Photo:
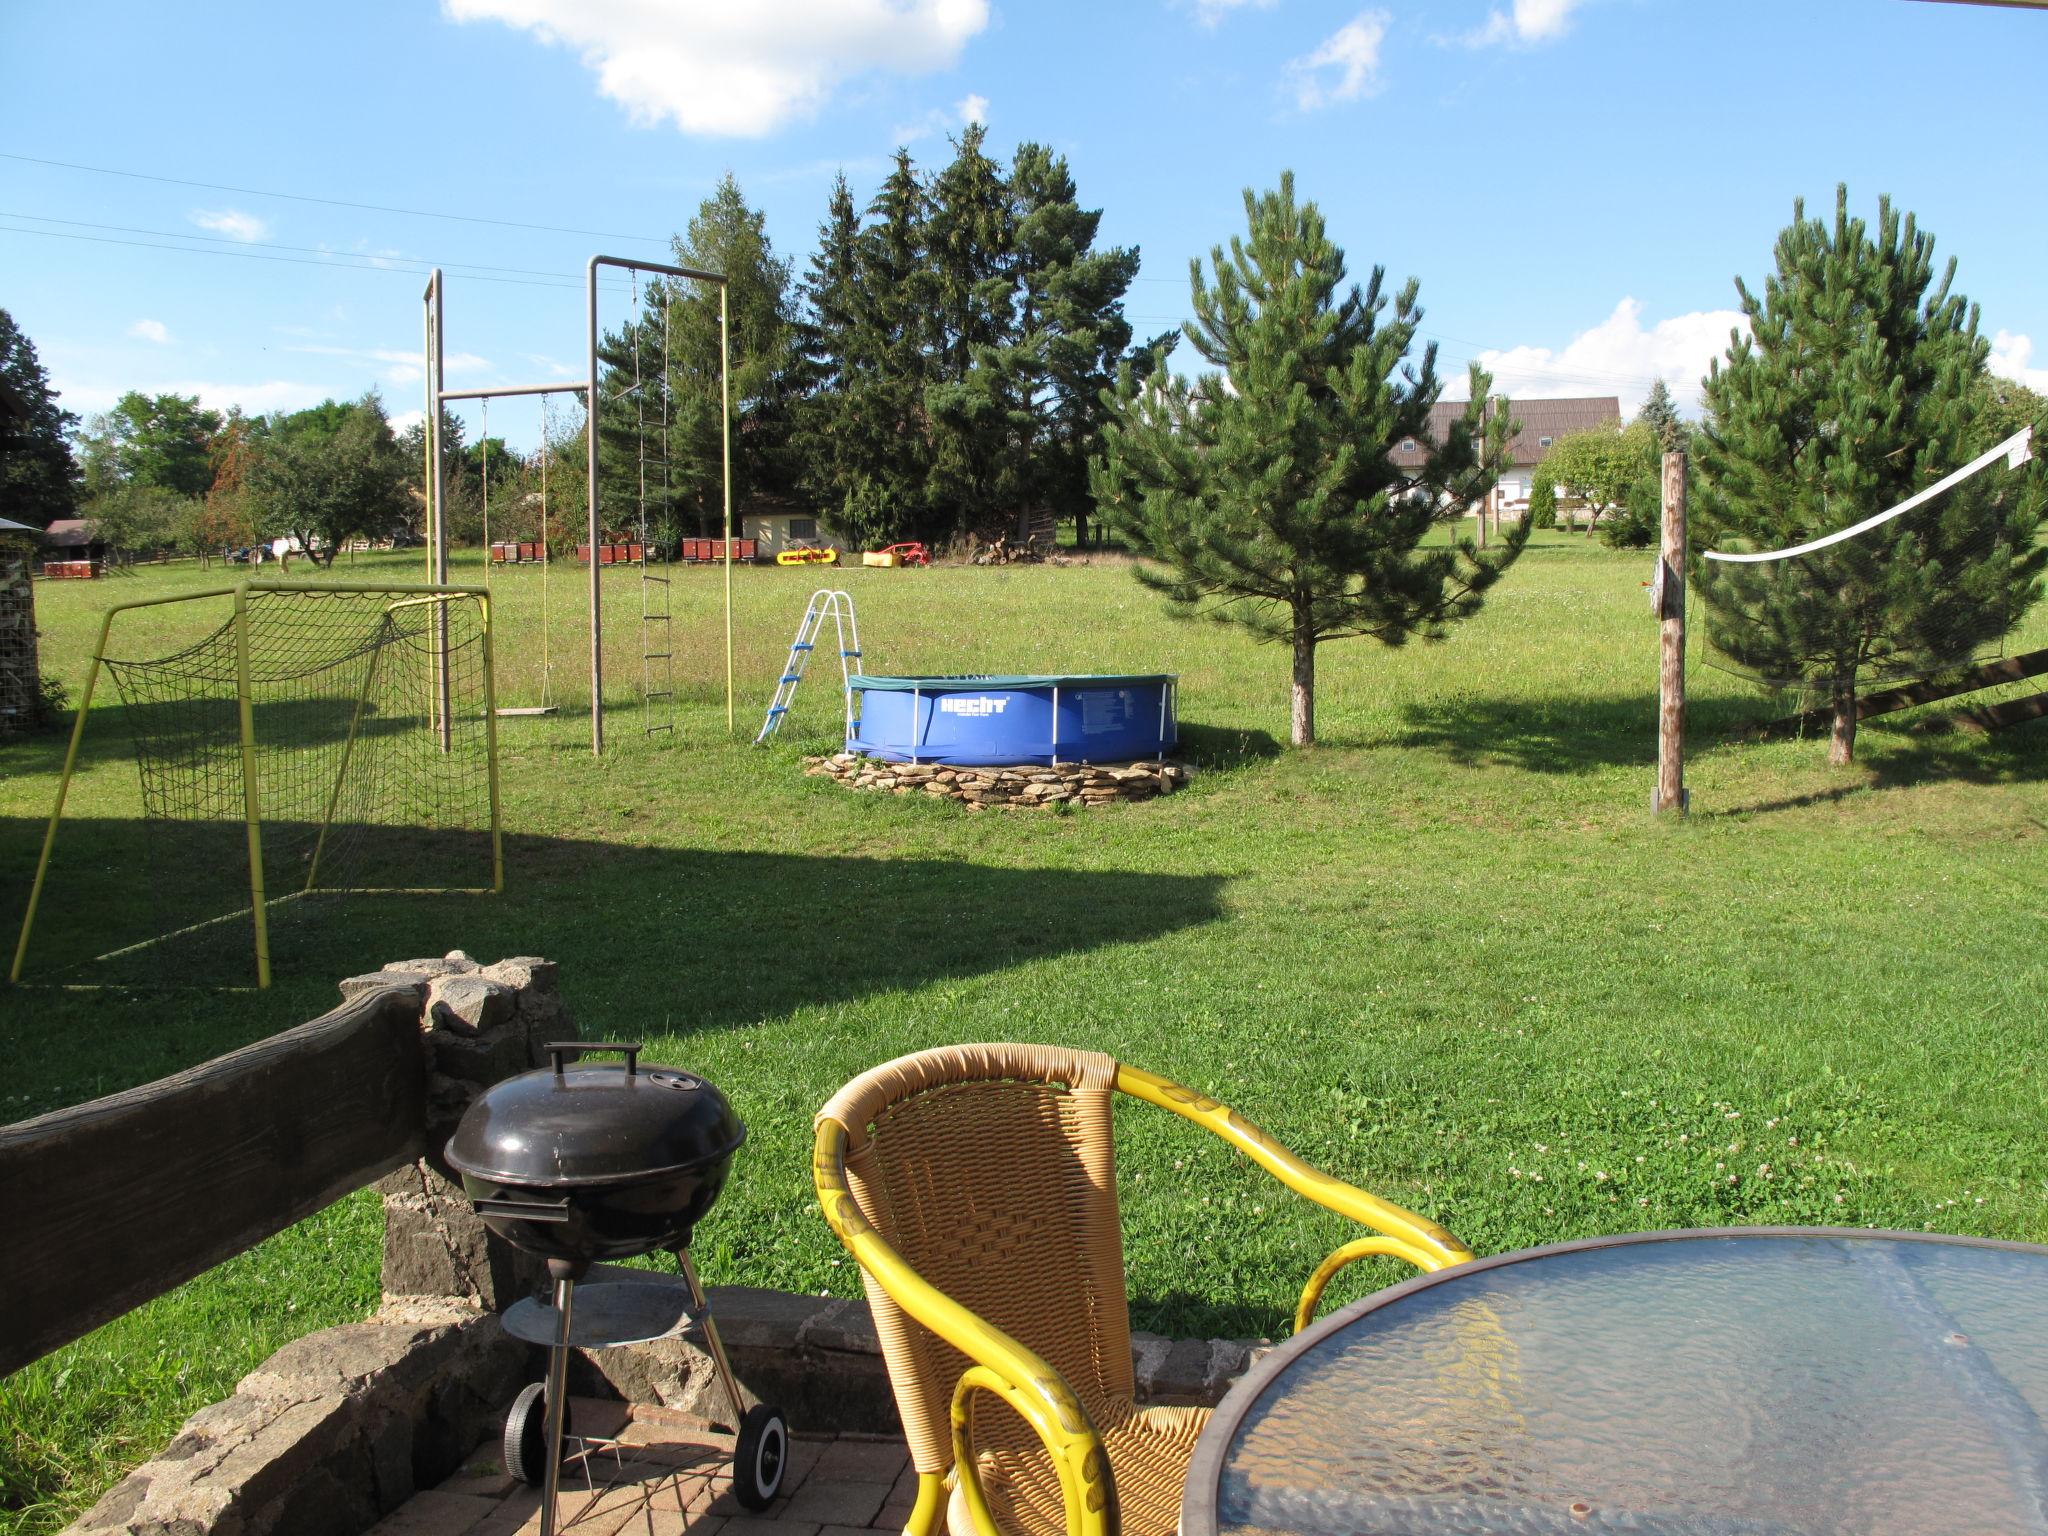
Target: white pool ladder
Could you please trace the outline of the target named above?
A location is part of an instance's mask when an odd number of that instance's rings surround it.
[[[820,589],[812,593],[755,744],[763,744],[772,737],[789,710],[828,616],[833,620],[838,641],[846,735],[850,736],[853,724],[850,679],[861,654],[854,600],[845,590]]]

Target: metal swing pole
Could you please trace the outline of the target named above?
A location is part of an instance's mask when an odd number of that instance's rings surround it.
[[[733,548],[731,459],[731,420],[729,376],[728,284],[719,279],[721,360],[721,435],[724,524],[724,589],[726,708],[729,735],[735,727],[732,585]]]
[[[586,265],[589,428],[587,450],[587,503],[590,562],[592,721],[592,754],[603,755],[601,624],[598,549],[599,476],[597,432],[599,397],[597,274],[601,266],[718,284],[721,307],[721,345],[722,451],[724,474],[728,727],[732,728],[734,707],[732,666],[730,408],[726,277],[708,270],[597,254],[590,257]]]

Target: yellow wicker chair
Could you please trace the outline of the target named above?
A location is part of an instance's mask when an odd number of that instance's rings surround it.
[[[1136,1404],[1111,1135],[1112,1091],[1122,1091],[1184,1116],[1229,1141],[1289,1187],[1376,1230],[1334,1251],[1307,1281],[1294,1322],[1304,1327],[1330,1277],[1348,1263],[1369,1255],[1394,1255],[1430,1272],[1471,1258],[1471,1251],[1439,1226],[1311,1168],[1218,1102],[1099,1053],[1009,1043],[940,1048],[905,1056],[856,1077],[823,1106],[815,1121],[814,1178],[827,1221],[861,1266],[919,1484],[906,1536],[931,1536],[944,1518],[954,1536],[1173,1536],[1186,1467],[1209,1410]],[[976,1416],[981,1393],[999,1397],[1014,1413]]]

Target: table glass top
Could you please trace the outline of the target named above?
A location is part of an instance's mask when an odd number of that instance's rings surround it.
[[[1225,1451],[1216,1490],[1217,1528],[1227,1536],[1425,1536],[1602,1531],[1710,1536],[1872,1536],[2048,1531],[2048,1253],[1885,1237],[1708,1236],[1581,1248],[1453,1275],[1360,1315],[1291,1360],[1246,1409]]]

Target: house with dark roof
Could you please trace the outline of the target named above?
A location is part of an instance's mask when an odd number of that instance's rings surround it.
[[[1513,399],[1509,407],[1520,428],[1511,442],[1509,462],[1490,498],[1491,510],[1517,513],[1526,506],[1534,481],[1534,472],[1559,436],[1599,427],[1618,428],[1623,425],[1618,396],[1545,399]],[[1439,401],[1430,411],[1427,440],[1408,439],[1396,445],[1390,456],[1397,466],[1412,471],[1422,468],[1452,422],[1462,417],[1468,406],[1466,401]]]

